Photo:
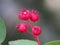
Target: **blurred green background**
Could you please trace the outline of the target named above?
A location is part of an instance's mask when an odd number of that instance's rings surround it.
[[[26,33],[24,34],[19,33],[16,28],[15,26],[19,23],[24,22],[20,20],[17,18],[18,13],[22,8],[26,8],[30,10],[34,10],[33,9],[38,11],[40,15],[40,20],[36,23],[33,25],[40,25],[42,29],[42,33],[39,37],[41,41],[41,43],[42,45],[47,42],[55,40],[59,40],[60,38],[60,0],[0,0],[0,18],[1,16],[4,20],[6,24],[7,30],[7,35],[5,41],[1,44],[6,45],[8,45],[8,42],[13,40],[24,39],[34,40],[34,38],[30,35]],[[30,29],[29,28],[29,30],[30,30]]]

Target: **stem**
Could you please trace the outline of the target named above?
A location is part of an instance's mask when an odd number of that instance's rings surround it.
[[[33,35],[31,32],[27,31],[28,34]]]
[[[40,45],[39,37],[37,36],[35,36],[35,39],[38,44],[39,45]]]
[[[26,32],[33,36],[38,44],[39,45],[40,45],[39,37],[32,34],[32,33],[28,31]]]
[[[39,37],[32,34],[32,33],[28,31],[26,32],[33,36],[38,44],[39,45],[40,45]],[[27,20],[28,25],[32,28],[32,26],[30,22],[30,20]]]
[[[32,24],[31,26],[30,20],[27,20],[28,25],[32,28]]]

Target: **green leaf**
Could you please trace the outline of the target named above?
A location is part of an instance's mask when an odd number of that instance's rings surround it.
[[[36,45],[38,44],[34,41],[30,40],[26,40],[20,39],[22,40],[11,41],[10,40],[9,45]]]
[[[56,40],[58,41],[53,41],[43,44],[46,45],[60,45],[60,40]]]
[[[0,18],[0,43],[1,43],[5,40],[6,34],[6,28],[3,20]]]

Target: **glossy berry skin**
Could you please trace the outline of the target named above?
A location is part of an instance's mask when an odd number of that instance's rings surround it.
[[[34,26],[33,25],[32,30],[33,35],[40,35],[42,31],[40,27],[38,26]]]
[[[27,25],[23,23],[21,24],[19,24],[16,26],[19,32],[23,33],[27,31]]]
[[[18,17],[19,19],[24,20],[28,20],[29,19],[31,15],[30,16],[30,11],[26,9],[23,9],[19,12]]]
[[[31,21],[35,22],[39,20],[39,16],[37,12],[37,11],[32,10],[32,11],[30,19]]]

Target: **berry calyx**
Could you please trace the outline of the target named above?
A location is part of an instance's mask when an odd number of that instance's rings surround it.
[[[19,19],[24,20],[28,20],[29,19],[31,15],[30,16],[30,11],[26,9],[23,9],[19,12],[18,17]]]
[[[23,33],[27,31],[27,25],[23,23],[21,24],[19,24],[16,26],[19,32]]]
[[[31,21],[35,22],[39,20],[39,16],[37,12],[38,11],[32,10],[31,16],[30,19]]]
[[[40,27],[38,26],[33,26],[32,29],[32,33],[35,35],[40,35],[42,31]]]

